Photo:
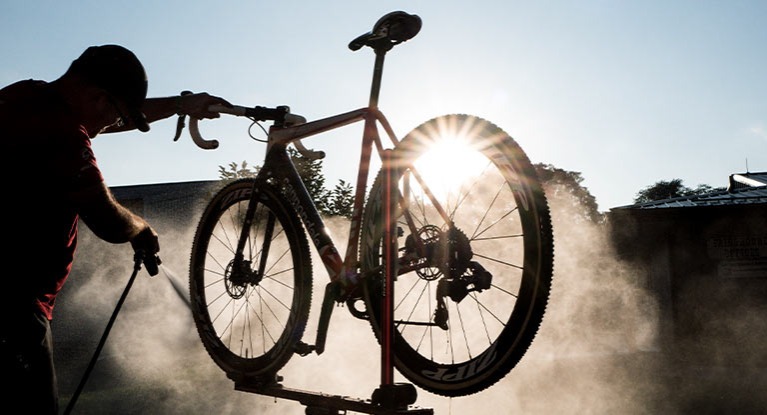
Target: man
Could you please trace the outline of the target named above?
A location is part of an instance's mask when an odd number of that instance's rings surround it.
[[[56,296],[70,273],[76,247],[78,220],[82,219],[95,235],[110,243],[131,243],[133,249],[151,260],[160,250],[157,234],[147,222],[117,203],[104,182],[89,141],[100,133],[136,129],[146,132],[151,122],[178,114],[187,114],[196,118],[214,118],[219,116],[206,110],[212,104],[230,105],[225,101],[205,93],[163,98],[146,98],[147,80],[143,66],[131,51],[115,44],[89,47],[61,77],[51,82],[28,80],[17,82],[0,90],[0,136],[3,148],[1,159],[3,167],[2,186],[5,216],[2,227],[5,231],[0,289],[0,406],[31,414],[58,414],[58,398],[50,328]]]

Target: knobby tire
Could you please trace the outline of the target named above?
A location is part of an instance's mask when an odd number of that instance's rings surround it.
[[[553,270],[553,240],[550,213],[545,196],[532,165],[516,141],[498,127],[482,119],[467,115],[450,115],[432,119],[413,130],[394,149],[394,158],[399,168],[399,187],[403,200],[397,215],[398,227],[403,231],[398,240],[400,272],[396,278],[394,300],[395,311],[394,350],[396,369],[411,381],[427,391],[446,396],[463,396],[484,390],[508,374],[529,348],[543,319],[549,295]],[[381,171],[373,185],[364,211],[360,252],[363,275],[368,275],[363,289],[368,318],[380,340],[381,302],[383,261],[382,254],[384,179]],[[476,169],[476,175],[468,175],[466,181],[449,183],[453,190],[440,190],[444,183],[427,183],[450,219],[446,221],[437,213],[411,169],[446,137],[456,137],[467,149],[452,168],[457,171]],[[483,163],[469,164],[471,152],[482,156]],[[427,248],[419,253],[415,240],[419,240]],[[436,314],[441,314],[441,326],[437,324]],[[451,177],[433,177],[437,182]],[[444,306],[437,305],[441,296]]]
[[[303,334],[311,303],[312,269],[307,237],[296,213],[277,189],[269,185],[258,188],[258,204],[243,252],[246,265],[235,266],[234,258],[237,243],[253,188],[254,179],[243,179],[228,184],[213,197],[202,216],[194,236],[190,265],[190,290],[193,316],[201,340],[210,357],[234,380],[273,376],[290,358]],[[263,255],[264,246],[268,246],[268,255]],[[264,235],[271,235],[265,245]],[[244,269],[238,275],[234,269]]]

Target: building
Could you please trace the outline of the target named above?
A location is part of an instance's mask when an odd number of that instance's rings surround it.
[[[215,191],[221,187],[222,181],[217,180],[199,181],[153,184],[111,187],[111,190],[118,201],[133,212],[145,218],[160,232],[170,227],[180,227],[193,226],[199,221],[202,210]]]
[[[697,364],[735,366],[767,366],[767,252],[767,172],[731,174],[728,190],[614,208],[609,213],[612,238],[621,257],[639,269],[645,285],[658,299],[660,307],[661,347],[678,358]]]

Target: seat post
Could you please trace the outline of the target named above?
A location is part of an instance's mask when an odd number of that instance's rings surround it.
[[[369,102],[369,108],[377,108],[379,99],[383,69],[384,60],[386,54],[389,49],[379,47],[375,49],[375,53],[376,57],[375,62]]]

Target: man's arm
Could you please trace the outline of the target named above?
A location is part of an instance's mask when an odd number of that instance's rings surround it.
[[[186,114],[194,118],[205,119],[217,118],[221,115],[207,110],[212,105],[218,105],[231,106],[231,104],[223,99],[204,92],[194,94],[155,98],[146,98],[141,109],[149,123],[170,117],[174,115]],[[124,125],[120,127],[112,127],[102,132],[107,133],[125,131],[135,129],[133,123],[126,119]]]
[[[128,210],[117,202],[106,185],[102,182],[71,195],[79,209],[79,213],[81,218],[96,236],[110,243],[120,243],[131,242],[135,250],[142,250],[149,255],[153,255],[159,252],[159,241],[156,233],[144,219]]]

